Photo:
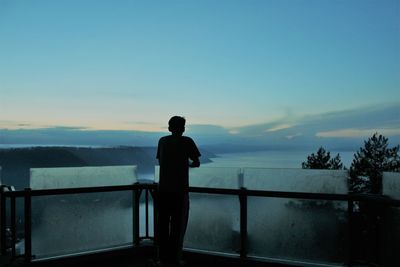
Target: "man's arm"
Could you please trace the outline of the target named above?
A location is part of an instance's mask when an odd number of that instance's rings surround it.
[[[188,148],[189,150],[189,157],[192,161],[189,165],[189,167],[194,168],[200,167],[200,162],[199,158],[201,155],[201,154],[198,149],[194,141],[190,138],[186,139],[189,140]]]
[[[189,167],[193,168],[197,168],[200,167],[200,162],[199,157],[195,157],[191,158],[192,162],[190,163]]]

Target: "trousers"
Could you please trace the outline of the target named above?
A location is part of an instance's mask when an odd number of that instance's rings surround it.
[[[189,194],[186,192],[158,192],[158,223],[157,227],[158,231],[158,252],[160,261],[168,263],[177,263],[180,261],[182,252],[184,237],[187,227],[189,212]]]

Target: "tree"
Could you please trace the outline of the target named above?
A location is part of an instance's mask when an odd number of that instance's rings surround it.
[[[400,170],[399,145],[392,148],[388,148],[388,138],[376,133],[369,138],[354,156],[350,169],[350,191],[361,193],[382,194],[382,177],[384,171],[393,171],[397,172]],[[354,233],[358,238],[355,254],[359,257],[370,262],[380,262],[379,251],[380,230],[382,226],[382,219],[385,215],[385,205],[378,202],[365,202],[361,201],[355,203],[356,210],[353,215],[353,220],[357,222],[357,227],[353,229]]]
[[[313,153],[307,157],[307,161],[302,163],[302,169],[325,169],[338,170],[345,169],[341,161],[340,155],[338,153],[335,157],[331,158],[329,150],[328,152],[322,147],[320,147],[316,154]],[[302,206],[308,209],[313,208],[322,208],[326,209],[328,208],[335,209],[335,204],[331,201],[318,200],[312,201],[306,200],[308,201],[300,201]]]
[[[320,147],[317,152],[317,154],[312,153],[312,154],[307,157],[307,161],[302,163],[302,168],[305,169],[330,169],[337,170],[344,169],[343,162],[342,164],[340,156],[338,153],[335,157],[331,158],[330,153],[331,152],[327,151],[322,147]]]
[[[388,148],[388,138],[376,133],[366,141],[364,141],[364,147],[361,147],[355,155],[350,168],[350,190],[354,192],[365,193],[382,194],[382,176],[384,171],[400,172],[399,144],[392,148]]]

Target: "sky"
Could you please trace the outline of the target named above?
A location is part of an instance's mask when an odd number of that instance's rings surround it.
[[[399,143],[400,137],[400,0],[245,0],[192,1],[64,0],[0,0],[0,144],[41,142],[62,143],[151,144],[161,133],[165,133],[168,119],[175,114],[187,117],[188,135],[193,135],[204,143],[232,142],[255,145],[315,143],[334,142],[365,138],[376,132],[382,133]]]

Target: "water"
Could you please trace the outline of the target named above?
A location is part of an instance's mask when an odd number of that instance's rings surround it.
[[[301,163],[307,160],[307,156],[312,153],[316,153],[316,151],[259,151],[255,152],[229,153],[223,154],[219,154],[217,158],[210,159],[214,162],[203,164],[211,167],[246,167],[269,168],[301,168]],[[340,156],[343,163],[346,167],[350,167],[352,160],[354,156],[354,152],[341,152],[331,151],[331,157],[335,157],[338,152]]]
[[[244,168],[248,167],[253,168],[301,168],[302,162],[306,161],[308,156],[312,153],[316,153],[316,151],[257,151],[255,152],[225,153],[221,154],[217,154],[217,157],[211,158],[212,162],[208,163],[204,163],[201,167],[227,167]],[[339,153],[343,164],[349,169],[354,156],[354,152],[348,152],[350,151],[343,152],[331,151],[331,157],[335,156]],[[154,181],[154,173],[147,173],[143,174],[139,174],[139,179],[146,181]]]

